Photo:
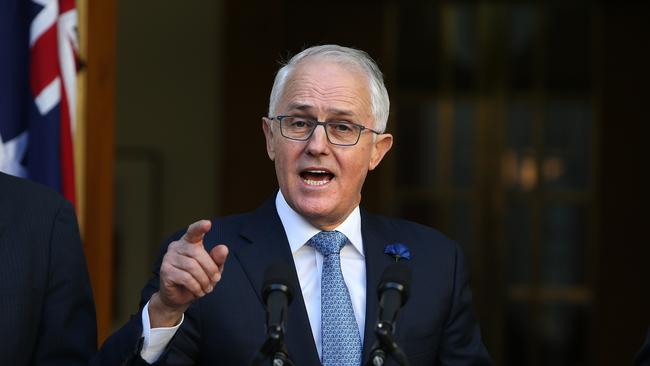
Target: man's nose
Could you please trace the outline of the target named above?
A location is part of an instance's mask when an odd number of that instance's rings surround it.
[[[329,143],[324,125],[320,125],[316,127],[307,143],[307,149],[309,153],[315,154],[319,154],[325,152],[329,147]]]

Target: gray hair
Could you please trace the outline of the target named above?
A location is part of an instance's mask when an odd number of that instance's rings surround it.
[[[335,45],[321,45],[308,48],[295,55],[284,65],[277,72],[271,92],[269,106],[269,116],[275,116],[275,108],[284,90],[285,83],[290,73],[299,62],[308,57],[317,56],[326,57],[342,65],[348,65],[360,69],[365,73],[369,80],[369,88],[370,92],[372,113],[374,118],[374,128],[381,132],[385,131],[388,118],[390,105],[388,93],[385,86],[382,73],[373,59],[365,52],[361,50]]]

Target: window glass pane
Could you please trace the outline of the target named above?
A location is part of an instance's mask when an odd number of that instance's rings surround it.
[[[463,199],[457,199],[452,203],[451,212],[451,229],[449,235],[450,237],[461,245],[466,256],[470,262],[476,260],[474,247],[475,241],[475,227],[472,207],[470,203]]]
[[[440,65],[440,39],[439,4],[427,1],[409,1],[400,3],[400,26],[397,43],[399,60],[396,71],[398,88],[430,90],[438,87],[438,73]]]
[[[585,208],[582,206],[562,204],[553,204],[546,207],[544,214],[543,225],[542,272],[542,284],[547,285],[583,285],[585,280],[586,258],[586,239],[585,235],[587,226]]]
[[[568,304],[561,302],[548,302],[542,306],[541,318],[537,328],[540,339],[540,364],[544,366],[567,366],[586,365],[586,354],[588,339],[588,310],[585,306]]]
[[[590,103],[582,101],[557,100],[548,102],[545,112],[543,140],[544,140],[544,154],[542,164],[543,181],[546,189],[588,189],[591,172],[591,158],[592,108]]]
[[[506,144],[502,161],[502,178],[506,190],[511,191],[521,191],[528,192],[533,190],[537,184],[538,180],[538,171],[535,161],[535,156],[533,148],[533,113],[531,107],[526,103],[514,101],[509,107],[506,131]]]
[[[552,2],[547,5],[546,22],[546,50],[545,55],[546,87],[551,90],[564,91],[586,91],[591,89],[592,52],[592,20],[591,9],[593,5],[589,2],[564,2]]]
[[[506,269],[507,283],[510,285],[526,285],[530,284],[532,279],[531,270],[532,263],[531,252],[531,226],[530,209],[528,204],[520,201],[518,202],[510,202],[506,209],[504,226],[505,234],[505,242]]]
[[[505,322],[506,340],[508,352],[506,354],[506,365],[527,365],[531,363],[528,360],[528,355],[531,343],[530,313],[526,302],[512,302],[507,304],[505,311]]]
[[[405,104],[403,108],[399,108],[397,115],[395,143],[395,150],[397,157],[397,182],[399,187],[423,187],[432,188],[434,184],[436,175],[437,119],[437,108],[434,102],[428,103],[413,103]]]
[[[452,183],[455,188],[469,188],[472,184],[473,175],[475,167],[474,163],[475,137],[474,107],[471,103],[460,101],[455,104],[453,130],[452,175],[453,179]]]
[[[532,4],[512,4],[509,7],[508,21],[509,19],[510,32],[507,32],[507,38],[509,55],[509,79],[511,87],[518,90],[529,89],[533,88],[534,62],[535,50],[539,48],[537,47],[538,33],[538,18],[535,13],[536,6]]]
[[[454,88],[459,91],[472,90],[476,88],[478,84],[478,62],[479,58],[478,51],[478,39],[476,6],[466,3],[454,3],[449,5],[451,6],[454,27],[451,31],[451,46]]]

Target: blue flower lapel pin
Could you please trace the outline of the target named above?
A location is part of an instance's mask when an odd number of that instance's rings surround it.
[[[411,256],[409,249],[405,244],[399,243],[395,243],[385,246],[384,253],[394,258],[397,263],[401,260],[410,260]]]

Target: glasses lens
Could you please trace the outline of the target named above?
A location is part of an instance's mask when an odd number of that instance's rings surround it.
[[[355,124],[344,122],[327,122],[327,131],[330,141],[335,144],[344,145],[353,145],[357,142],[361,132],[361,128]]]
[[[305,118],[297,117],[285,117],[280,121],[283,135],[289,138],[300,140],[307,139],[310,135],[315,125],[314,122],[309,120]]]

